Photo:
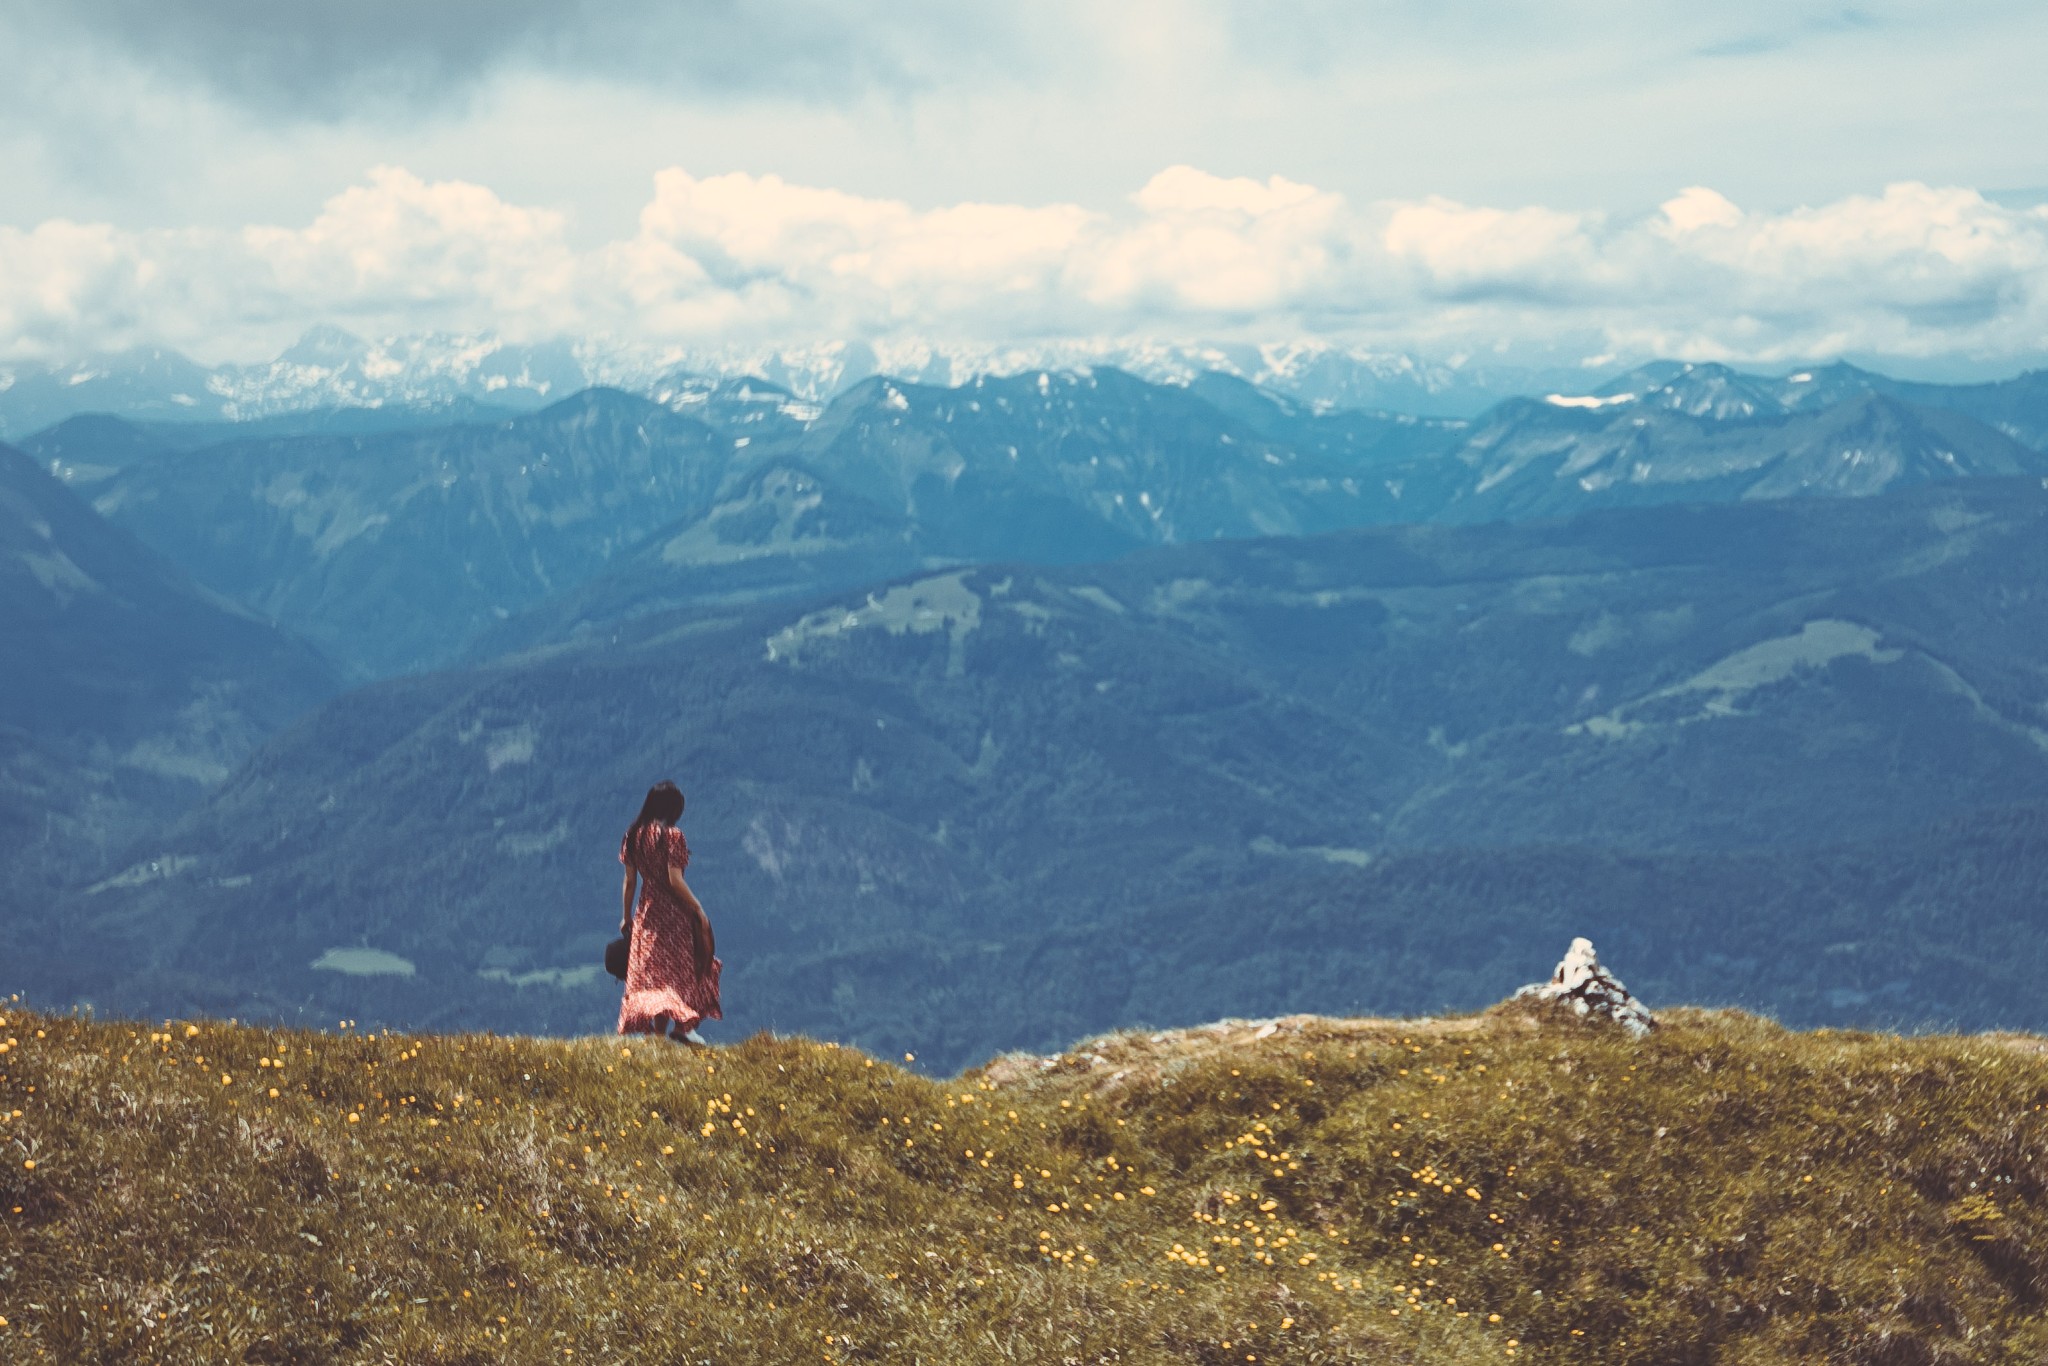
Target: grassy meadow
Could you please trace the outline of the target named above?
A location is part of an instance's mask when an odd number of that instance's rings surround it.
[[[2048,1358],[2048,1055],[2034,1038],[1795,1033],[1735,1012],[1676,1011],[1645,1041],[1525,1005],[1436,1021],[1288,1019],[1096,1038],[1052,1058],[1006,1057],[947,1080],[830,1044],[762,1036],[702,1053],[661,1041],[288,1031],[219,1021],[96,1021],[2,1005],[0,1038],[0,1361],[316,1363],[1239,1363],[2036,1363]]]

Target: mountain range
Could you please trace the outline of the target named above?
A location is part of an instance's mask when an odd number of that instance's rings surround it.
[[[1569,515],[1588,506],[1705,500],[1867,495],[1888,489],[1956,478],[2016,476],[2048,472],[2048,457],[1955,410],[1916,404],[1874,391],[1856,392],[1831,405],[1757,414],[1698,413],[1666,399],[1666,389],[1585,406],[1557,399],[1509,401],[1481,418],[1453,457],[1468,473],[1433,512],[1436,520],[1483,521]]]
[[[691,793],[692,879],[721,927],[732,1027],[800,1030],[918,1051],[939,1066],[1123,1022],[1180,1023],[1267,1001],[1305,1009],[1436,1008],[1495,999],[1531,952],[1568,931],[1656,947],[1660,987],[1828,1020],[2040,1024],[2020,905],[2043,888],[2040,809],[2048,802],[2047,495],[2037,480],[1983,479],[1866,497],[1618,509],[1559,524],[1384,528],[1152,548],[1104,565],[952,568],[821,601],[643,614],[606,638],[356,690],[315,711],[147,845],[136,863],[177,872],[62,903],[98,948],[45,989],[133,1008],[577,1031],[603,1028],[611,994],[594,967],[616,898],[609,853],[645,784],[673,773]],[[1423,971],[1429,941],[1456,937],[1460,968]]]
[[[1109,371],[978,380],[954,390],[870,379],[821,410],[758,380],[698,386],[664,404],[612,390],[593,390],[509,420],[395,431],[307,432],[172,444],[157,427],[101,417],[71,419],[27,440],[25,449],[94,498],[96,508],[210,585],[306,636],[362,676],[384,676],[448,662],[495,623],[532,608],[599,629],[630,605],[796,594],[873,581],[929,564],[1021,559],[1076,563],[1170,540],[1324,529],[1388,518],[1396,505],[1370,471],[1442,447],[1459,423],[1353,414],[1318,417],[1244,391],[1266,407],[1258,428],[1207,402],[1198,392]]]
[[[558,640],[598,637],[640,612],[830,592],[932,567],[999,562],[1082,563],[1153,545],[1386,524],[1561,517],[1595,506],[1681,501],[1866,494],[1933,481],[2048,473],[2048,458],[1966,415],[1844,383],[1836,401],[1736,411],[1718,397],[1728,378],[1695,366],[1624,396],[1508,400],[1473,422],[1314,408],[1222,373],[1182,385],[1153,384],[1115,369],[987,377],[949,388],[870,378],[821,406],[761,380],[692,381],[660,402],[614,390],[589,390],[533,413],[387,428],[345,410],[272,419],[249,430],[77,417],[27,439],[24,447],[126,529],[210,586],[313,640],[358,677],[381,677]]]
[[[647,535],[709,501],[728,441],[705,425],[661,406],[604,391],[591,392],[503,422],[384,433],[250,437],[195,449],[108,450],[109,430],[64,424],[27,448],[60,472],[108,472],[92,487],[96,508],[213,587],[299,633],[361,675],[380,676],[439,663],[490,620],[579,581]]]
[[[1591,930],[1675,962],[1658,986],[1816,1020],[2031,1022],[2021,904],[2041,886],[2034,832],[2048,794],[2040,551],[2048,407],[2038,376],[1982,386],[1910,385],[1844,366],[1777,377],[1661,362],[1585,392],[1536,392],[1463,419],[1335,407],[1218,369],[1153,380],[1102,364],[930,383],[875,375],[822,395],[760,377],[665,371],[639,392],[595,387],[537,406],[540,369],[487,349],[505,383],[234,421],[75,415],[26,437],[9,460],[0,618],[10,655],[3,911],[20,986],[120,1008],[570,1030],[602,1028],[607,849],[639,788],[668,772],[692,786],[691,833],[733,966],[734,1024],[810,1030],[954,1062],[1137,1019],[1188,1021],[1270,1000],[1310,1009],[1421,1009],[1494,999],[1551,939]],[[293,365],[407,374],[336,336],[310,338]],[[1419,947],[1439,933],[1481,942],[1448,976]],[[1973,947],[1939,943],[1945,905]]]
[[[340,688],[335,671],[316,651],[248,611],[199,587],[179,570],[94,513],[79,497],[19,452],[0,446],[0,621],[5,623],[6,685],[0,692],[0,908],[10,922],[10,953],[34,954],[18,918],[45,913],[55,888],[92,881],[121,848],[222,781],[261,741]]]
[[[816,404],[876,375],[953,388],[979,377],[1111,366],[1160,383],[1186,384],[1209,372],[1227,373],[1317,407],[1378,409],[1446,416],[1470,415],[1509,395],[1575,382],[1584,367],[1433,360],[1311,340],[1265,345],[1078,340],[997,346],[927,341],[833,341],[781,346],[659,347],[591,338],[517,344],[491,335],[419,335],[368,341],[324,325],[313,329],[269,362],[202,364],[173,351],[149,348],[69,362],[0,362],[0,439],[15,440],[80,413],[97,412],[139,420],[248,421],[313,410],[345,408],[442,409],[466,403],[530,410],[589,387],[616,387],[664,402],[706,381],[759,378]]]
[[[1900,380],[1844,363],[1791,372],[1781,377],[1746,374],[1722,365],[1657,362],[1631,371],[1599,387],[1589,396],[1613,405],[1637,402],[1678,410],[1697,417],[1746,418],[1815,411],[1867,393],[1877,393],[1916,404],[1964,413],[2033,449],[2048,447],[2048,371],[2035,371],[1992,383],[1944,384]]]

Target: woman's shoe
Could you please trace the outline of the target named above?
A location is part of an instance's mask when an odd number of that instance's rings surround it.
[[[694,1027],[684,1032],[671,1036],[680,1041],[697,1048],[710,1048],[708,1041],[701,1036]]]

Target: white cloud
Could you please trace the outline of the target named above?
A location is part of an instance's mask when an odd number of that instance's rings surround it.
[[[335,196],[306,228],[249,227],[240,234],[240,244],[279,312],[293,312],[303,300],[318,299],[359,312],[399,311],[416,307],[459,315],[483,310],[519,318],[546,318],[560,310],[574,292],[580,263],[564,242],[561,214],[509,205],[481,186],[457,182],[428,183],[401,169],[377,168],[368,182]]]
[[[1728,198],[1709,188],[1694,186],[1684,190],[1661,206],[1664,222],[1661,227],[1667,234],[1680,235],[1706,228],[1722,228],[1736,226],[1741,220],[1741,210]]]
[[[1592,234],[1598,223],[1580,214],[1533,207],[1508,210],[1467,206],[1434,196],[1423,203],[1393,207],[1382,238],[1390,258],[1415,268],[1425,289],[1459,297],[1541,292],[1568,295],[1586,289],[1601,272],[1601,251]]]
[[[654,198],[642,213],[637,237],[604,253],[642,325],[674,338],[701,334],[705,323],[762,335],[873,334],[979,314],[987,323],[1037,326],[1033,318],[1046,302],[1061,297],[1060,276],[1094,216],[1072,205],[1032,206],[966,203],[920,212],[901,202],[790,184],[778,177],[731,174],[700,179],[674,167],[657,175]]]
[[[2048,211],[2000,206],[1971,190],[1910,183],[1787,212],[1746,211],[1710,188],[1692,186],[1638,217],[1539,206],[1479,207],[1439,197],[1367,204],[1288,178],[1219,177],[1182,164],[1157,173],[1113,213],[1066,203],[957,203],[926,207],[763,175],[660,172],[633,234],[592,248],[573,245],[561,212],[511,203],[485,186],[383,168],[333,197],[304,225],[141,232],[60,220],[0,232],[0,355],[64,357],[143,342],[175,345],[211,358],[256,358],[315,321],[376,333],[490,329],[512,338],[589,334],[682,344],[926,337],[981,342],[1101,335],[1340,340],[1441,350],[1590,337],[1612,352],[1769,361],[1841,354],[2026,359],[2048,350]]]
[[[133,344],[143,338],[149,322],[148,302],[163,275],[163,265],[135,237],[105,225],[52,220],[27,231],[0,226],[0,354],[76,353],[83,350]]]
[[[219,356],[247,355],[322,319],[401,331],[467,325],[482,317],[511,334],[532,336],[579,328],[587,320],[576,299],[585,264],[564,243],[560,214],[507,204],[484,187],[456,182],[428,183],[402,169],[378,168],[364,184],[342,191],[303,227],[252,226],[239,230],[122,232],[104,224],[45,223],[28,232],[0,227],[0,353],[62,356],[157,342]]]
[[[1300,206],[1321,197],[1315,188],[1275,175],[1262,182],[1247,177],[1221,178],[1187,165],[1176,165],[1156,175],[1131,198],[1140,208],[1151,214],[1212,211],[1241,214],[1256,217]]]
[[[1971,190],[1909,183],[1892,184],[1881,193],[1776,214],[1744,213],[1711,191],[1692,189],[1665,205],[1656,227],[1667,251],[1668,318],[1618,323],[1613,335],[1689,355],[1733,353],[1783,359],[1842,351],[1919,356],[1959,354],[2033,356],[2048,346],[2048,213],[2004,207]],[[1680,309],[1697,312],[1689,328]]]
[[[0,221],[25,229],[57,217],[138,229],[307,223],[327,196],[378,163],[489,186],[509,202],[564,211],[579,249],[631,234],[650,175],[680,161],[701,178],[738,170],[915,206],[1072,204],[1115,215],[1161,166],[1194,165],[1197,190],[1238,196],[1179,208],[1246,208],[1311,187],[1359,206],[1444,195],[1464,205],[1641,214],[1682,186],[1709,185],[1748,208],[1820,203],[1903,180],[2021,190],[2039,186],[2048,104],[2034,95],[2048,7],[2022,0],[1869,0],[1846,12],[1837,0],[1727,0],[1719,5],[1627,5],[1605,0],[1257,4],[1249,0],[1000,0],[976,6],[925,0],[852,7],[813,0],[506,0],[268,6],[249,0],[72,0],[0,6],[0,50],[13,58],[0,88]]]
[[[1185,165],[1156,174],[1131,200],[1141,212],[1137,220],[1105,225],[1079,269],[1089,301],[1111,310],[1223,321],[1289,313],[1334,301],[1357,243],[1358,225],[1342,197],[1275,176],[1266,181],[1216,177]],[[1358,300],[1355,282],[1340,291],[1351,304]]]

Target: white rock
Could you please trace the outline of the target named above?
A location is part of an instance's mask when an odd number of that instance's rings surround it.
[[[1597,1016],[1614,1021],[1638,1039],[1655,1027],[1655,1017],[1631,995],[1623,983],[1600,965],[1591,941],[1581,937],[1575,938],[1548,982],[1528,985],[1515,992],[1516,999],[1569,1002],[1576,1014],[1582,1017]]]

